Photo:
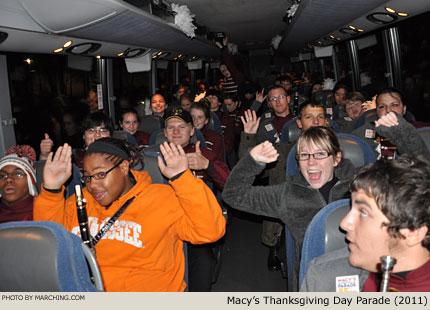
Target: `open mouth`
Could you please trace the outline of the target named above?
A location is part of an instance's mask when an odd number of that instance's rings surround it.
[[[321,171],[317,170],[308,170],[308,175],[310,180],[313,181],[319,181],[321,179],[322,173]]]
[[[92,193],[92,195],[97,201],[101,201],[104,197],[106,193],[107,192],[100,192],[96,193]]]

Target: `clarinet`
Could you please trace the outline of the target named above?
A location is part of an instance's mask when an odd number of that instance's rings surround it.
[[[396,263],[396,259],[394,257],[390,256],[382,256],[381,259],[382,280],[381,283],[380,288],[380,292],[388,292],[388,288],[390,273],[392,272],[393,268]]]
[[[85,199],[83,199],[80,185],[76,185],[75,187],[75,191],[77,208],[77,213],[80,231],[81,233],[81,238],[84,244],[86,244],[90,249],[94,251],[93,247],[92,238],[90,233],[88,223],[88,219],[85,204]]]

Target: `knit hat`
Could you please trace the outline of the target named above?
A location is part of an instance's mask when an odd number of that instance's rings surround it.
[[[6,150],[6,155],[0,161],[0,169],[6,166],[11,165],[15,166],[21,169],[26,173],[27,177],[27,181],[29,189],[30,196],[36,196],[38,195],[36,179],[35,164],[36,155],[35,151],[31,146],[25,145],[16,145]]]

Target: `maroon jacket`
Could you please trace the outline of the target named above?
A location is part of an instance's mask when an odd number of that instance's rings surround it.
[[[217,155],[214,152],[202,147],[200,147],[201,152],[203,156],[207,158],[210,162],[208,169],[204,170],[192,170],[195,176],[202,179],[206,182],[212,182],[221,190],[223,189],[227,179],[230,173],[228,166],[224,162],[217,159]],[[195,152],[195,145],[191,143],[184,148],[185,153],[191,153]]]
[[[201,131],[205,139],[207,149],[212,151],[216,154],[216,158],[219,160],[224,162],[224,144],[221,135],[215,131],[204,127],[199,131]]]
[[[221,128],[223,132],[224,138],[224,143],[226,155],[228,155],[233,151],[235,142],[235,126],[234,119],[231,117],[218,110],[214,112],[218,117],[220,121]]]

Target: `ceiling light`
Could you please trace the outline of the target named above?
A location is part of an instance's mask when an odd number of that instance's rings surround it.
[[[24,61],[28,64],[30,65],[33,61],[32,59],[28,58],[27,57]]]
[[[344,34],[351,35],[349,36],[355,35],[359,32],[358,31],[357,29],[347,28],[342,28],[338,31]]]
[[[366,17],[370,22],[381,25],[385,25],[390,23],[396,21],[398,17],[396,15],[389,13],[372,13]]]
[[[362,32],[364,32],[366,30],[358,28],[357,27],[357,31]]]
[[[351,25],[349,25],[349,28],[353,30],[357,30],[355,29],[357,28]]]
[[[384,9],[390,13],[395,13],[397,12],[393,9],[389,7],[387,7]]]
[[[65,51],[68,53],[78,55],[88,55],[93,53],[98,50],[101,46],[101,44],[97,43],[83,43],[77,45],[71,46]]]
[[[101,59],[101,56],[97,55],[96,58],[97,59]]]
[[[118,53],[117,56],[120,57],[124,55],[124,52],[120,52],[122,53]]]
[[[70,46],[71,44],[72,46],[72,41],[68,40],[70,41],[68,41],[65,43],[64,43],[63,47],[66,48]]]
[[[58,48],[56,49],[52,52],[57,53],[61,52],[65,49],[62,48]]]
[[[403,13],[399,12],[396,14],[403,17],[406,17],[410,14],[406,13]]]

